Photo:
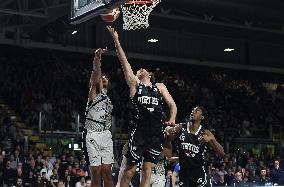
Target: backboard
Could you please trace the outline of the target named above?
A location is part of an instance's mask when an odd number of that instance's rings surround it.
[[[79,24],[84,22],[101,14],[110,9],[112,9],[124,3],[125,3],[126,0],[71,0],[71,19],[70,17],[71,24]]]

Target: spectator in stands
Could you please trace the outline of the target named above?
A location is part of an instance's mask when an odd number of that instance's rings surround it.
[[[15,174],[16,179],[21,178],[22,180],[22,182],[24,182],[25,176],[24,177],[23,172],[21,168],[17,168],[16,171],[16,176]]]
[[[225,183],[224,173],[223,172],[219,172],[219,181],[216,182],[212,185],[217,186],[227,186],[226,181]]]
[[[257,168],[257,166],[255,162],[254,162],[252,157],[249,157],[248,162],[245,168],[248,170],[256,170]]]
[[[16,169],[17,165],[17,162],[16,162],[14,154],[11,154],[10,157],[10,166],[12,169]]]
[[[248,178],[248,182],[253,185],[257,185],[257,184],[259,180],[259,176],[256,175],[256,170],[250,170],[249,177]]]
[[[39,175],[37,175],[36,178],[36,180],[34,184],[33,183],[33,187],[44,187],[44,184],[41,176]]]
[[[58,187],[65,187],[65,183],[64,180],[60,179],[59,180],[57,186]]]
[[[15,162],[16,160],[17,166],[19,162],[24,163],[25,161],[25,159],[23,155],[20,155],[19,149],[18,151],[17,148],[14,152]]]
[[[233,173],[232,169],[228,169],[228,171],[226,175],[225,176],[225,180],[228,186],[231,186],[234,178],[234,171]]]
[[[267,177],[266,168],[263,168],[260,172],[260,177],[258,181],[258,185],[261,186],[266,186],[270,185],[271,186],[272,184],[270,178],[271,177]]]
[[[29,163],[28,167],[28,171],[33,173],[34,177],[36,175],[37,171],[36,164],[35,166],[35,161],[33,160],[32,159]]]
[[[233,179],[232,184],[234,186],[243,186],[244,184],[243,177],[241,172],[236,172],[235,174],[235,178]]]
[[[279,161],[277,160],[274,161],[274,166],[271,170],[271,175],[270,173],[272,184],[275,185],[279,185],[281,173],[282,172],[279,166]]]
[[[49,179],[47,179],[46,172],[42,172],[41,174],[42,178],[42,180],[41,180],[44,185],[48,185],[49,183]]]
[[[8,186],[12,185],[15,180],[15,170],[11,168],[10,164],[11,164],[9,160],[7,162],[6,160],[6,164],[5,167],[3,171],[3,177],[4,185],[8,185]]]
[[[29,171],[27,178],[26,177],[24,185],[28,187],[32,187],[32,186],[36,181],[36,179],[33,172],[31,171]]]
[[[43,176],[43,173],[47,174],[45,176],[47,180],[50,180],[50,176],[53,174],[51,169],[49,167],[49,163],[46,161],[44,161],[44,163],[43,167],[40,172],[41,176]]]
[[[78,181],[75,185],[75,187],[85,187],[86,185],[85,181],[85,177],[81,177],[80,181]]]
[[[57,171],[57,169],[53,169],[52,172],[53,173],[50,177],[50,183],[52,187],[56,187],[58,182],[59,178]]]
[[[91,187],[91,177],[87,176],[85,179],[86,181],[86,187]]]
[[[16,181],[16,187],[23,187],[23,182],[22,178],[17,178]]]

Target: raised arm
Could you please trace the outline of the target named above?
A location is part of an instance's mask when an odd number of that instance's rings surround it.
[[[170,112],[169,116],[169,120],[166,122],[164,123],[167,125],[173,126],[175,125],[175,121],[177,112],[177,108],[175,102],[172,97],[168,91],[166,87],[163,83],[157,83],[157,87],[158,87],[163,97],[169,108]]]
[[[135,88],[139,80],[138,79],[134,74],[130,64],[129,63],[122,47],[120,43],[119,38],[117,31],[115,31],[113,27],[107,26],[108,31],[109,31],[113,38],[115,45],[117,54],[123,69],[124,75],[127,83],[130,88]]]
[[[89,89],[90,87],[89,94],[89,100],[91,100],[95,98],[97,94],[97,91],[100,91],[102,89],[102,85],[100,80],[101,76],[101,58],[102,54],[103,54],[108,50],[106,49],[102,49],[100,48],[95,51],[95,56],[93,62],[93,68],[90,79],[89,84]]]

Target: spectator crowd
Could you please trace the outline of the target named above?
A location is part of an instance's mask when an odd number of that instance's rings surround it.
[[[154,62],[150,64],[142,61],[134,61],[134,70],[143,66],[153,72],[153,80],[165,82],[178,107],[178,115],[177,122],[181,121],[190,112],[192,107],[198,104],[203,106],[209,111],[210,127],[223,145],[237,138],[261,138],[272,139],[273,129],[282,125],[284,120],[284,89],[283,85],[284,77],[280,75],[236,70],[211,68],[182,65],[177,66],[172,64]],[[37,132],[39,117],[39,111],[43,113],[43,128],[57,130],[75,130],[75,119],[77,114],[83,116],[88,90],[88,84],[91,68],[92,55],[61,53],[46,50],[16,49],[7,46],[5,55],[0,55],[0,97],[20,114],[26,124]],[[6,109],[0,105],[1,144],[0,149],[0,184],[22,186],[88,186],[90,182],[89,169],[85,158],[82,153],[66,149],[59,153],[55,153],[52,149],[48,151],[38,150],[29,144],[27,152],[24,152],[24,136],[22,131],[10,117]],[[220,186],[257,185],[284,184],[284,164],[280,157],[278,149],[273,152],[269,151],[256,155],[249,151],[233,151],[229,149],[226,156],[222,158],[209,154],[208,159],[208,165],[213,185]],[[114,115],[116,119],[116,126],[124,130],[128,127],[125,117],[127,113],[128,91],[118,60],[113,57],[104,57],[103,62],[103,69],[111,76],[111,90],[110,94],[114,107]],[[168,183],[178,171],[174,170],[175,163],[169,163],[167,175]],[[117,162],[113,168],[114,181],[116,181],[118,166]],[[18,51],[17,56],[13,55],[14,50]]]

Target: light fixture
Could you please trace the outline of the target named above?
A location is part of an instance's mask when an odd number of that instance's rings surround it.
[[[149,44],[150,43],[154,43],[158,42],[158,39],[155,39],[151,38],[153,39],[148,39]]]
[[[236,50],[233,48],[226,48],[225,47],[224,52],[230,52]]]
[[[76,34],[77,32],[77,30],[74,30],[72,33],[72,35]]]

